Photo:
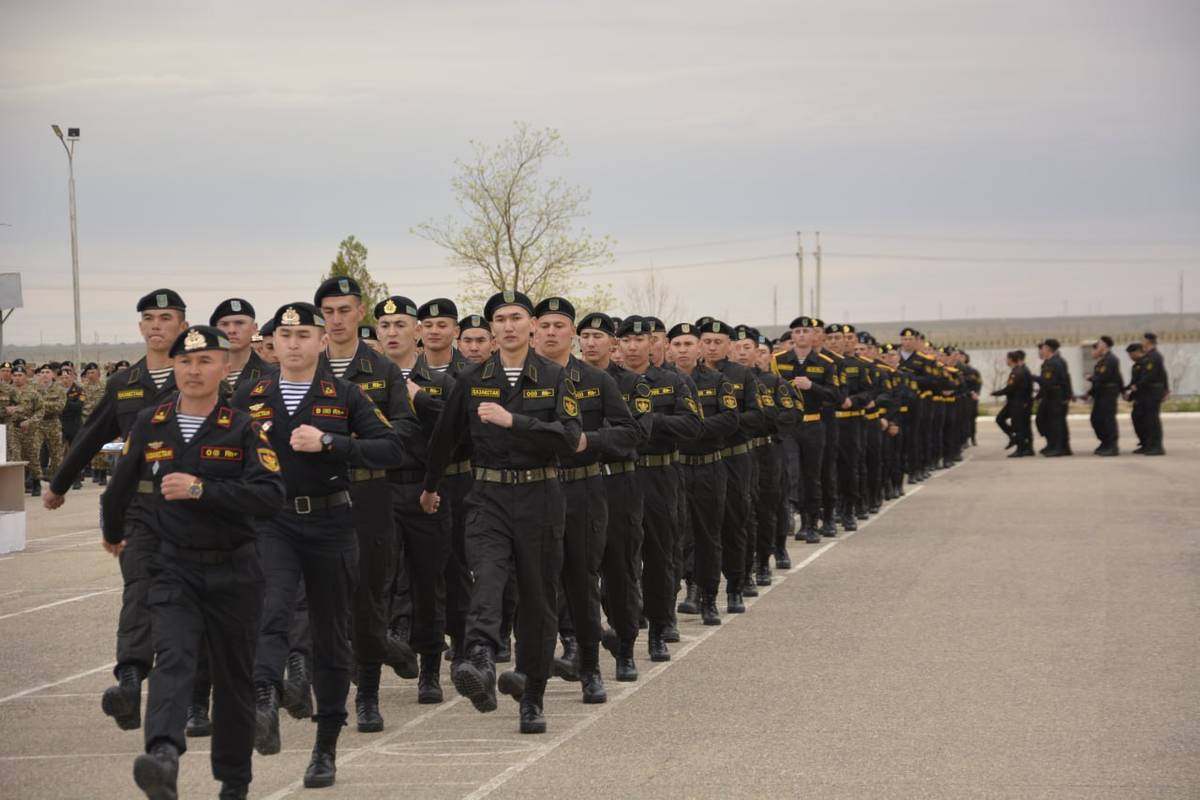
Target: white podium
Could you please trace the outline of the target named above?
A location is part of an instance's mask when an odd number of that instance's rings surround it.
[[[25,478],[24,472],[25,462],[9,462],[5,461],[0,464],[0,554],[24,550],[26,545]],[[7,456],[7,426],[0,425],[0,456]]]

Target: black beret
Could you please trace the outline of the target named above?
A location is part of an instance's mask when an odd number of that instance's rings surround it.
[[[612,336],[616,336],[617,328],[613,318],[602,312],[591,312],[580,320],[576,330],[577,334],[581,333],[585,330],[597,330]]]
[[[714,317],[710,316],[702,316],[696,320],[694,324],[696,328],[699,328],[710,322],[714,320]]]
[[[18,357],[12,361],[12,366],[25,366],[27,362],[24,358]]]
[[[13,366],[12,362],[6,361],[0,363],[0,369],[7,369],[12,370]]]
[[[129,361],[124,359],[117,361],[114,366],[117,368],[129,368],[131,365]]]
[[[26,374],[26,369],[25,365],[21,364],[14,364],[11,369],[13,374]]]
[[[1024,350],[1020,349],[1013,351],[1014,356],[1019,360],[1023,360],[1026,358],[1026,354]]]
[[[756,338],[752,331],[752,329],[745,325],[738,325],[733,330],[731,337],[734,341],[739,341],[748,340]]]
[[[558,297],[550,297],[543,300],[536,305],[533,315],[539,317],[549,314],[558,314],[568,317],[573,323],[576,312],[574,307],[569,301],[564,298]]]
[[[532,316],[534,311],[533,303],[527,295],[521,292],[512,290],[507,290],[491,295],[484,308],[484,317],[491,322],[496,311],[504,306],[519,306],[523,308]]]
[[[1145,332],[1143,335],[1143,339],[1151,342],[1156,343],[1158,338],[1156,334],[1152,332]]]
[[[622,338],[627,336],[651,334],[652,330],[651,325],[644,320],[641,316],[632,315],[625,318],[618,329],[617,336]]]
[[[644,321],[650,324],[650,329],[652,333],[666,333],[667,329],[664,322],[659,318],[655,316],[643,316]]]
[[[224,301],[218,305],[210,317],[209,325],[215,326],[219,320],[227,316],[242,315],[254,318],[256,315],[254,308],[248,301],[240,298],[231,298]]]
[[[322,282],[314,295],[313,305],[319,307],[323,299],[328,297],[355,296],[361,298],[362,292],[356,280],[348,276],[332,276]]]
[[[726,323],[709,317],[707,321],[698,327],[701,334],[722,334],[727,336],[731,336],[733,332],[733,328]]]
[[[99,368],[98,364],[94,362],[87,362],[83,367],[81,371],[85,373],[91,370],[98,370]]]
[[[418,309],[414,301],[406,297],[393,295],[376,304],[373,314],[376,319],[389,315],[402,314],[414,317],[418,317]]]
[[[1126,346],[1126,352],[1128,353],[1141,352],[1144,348],[1141,343],[1134,342]]]
[[[915,328],[907,327],[900,331],[900,337],[919,337],[922,335]]]
[[[681,336],[691,336],[699,338],[699,330],[697,326],[689,323],[679,323],[672,327],[667,334],[668,340],[673,340]]]
[[[366,340],[379,341],[374,327],[369,325],[360,325],[358,328],[358,338]]]
[[[477,329],[484,330],[490,333],[491,329],[489,323],[481,315],[475,314],[471,314],[458,321],[460,333],[467,330]]]
[[[1099,341],[1104,342],[1106,346],[1110,348],[1114,346],[1114,341],[1111,337],[1106,335],[1102,335],[1099,339]]]
[[[420,305],[417,311],[417,316],[419,320],[423,320],[441,317],[448,317],[453,321],[457,321],[458,315],[458,311],[457,307],[453,301],[446,298],[436,298]]]
[[[229,340],[221,331],[214,327],[201,325],[197,325],[189,328],[178,336],[170,348],[169,355],[173,357],[189,353],[214,350],[229,350],[230,346]]]
[[[815,327],[813,318],[808,316],[799,316],[790,323],[789,328],[793,329],[798,328],[810,328]]]
[[[868,344],[872,343],[872,337],[868,332],[864,331],[857,332],[856,338],[859,343]]]
[[[613,316],[612,318],[615,328],[619,329],[624,319],[618,316]]]
[[[831,324],[824,326],[824,330],[826,334],[833,333],[841,333],[841,326],[837,324]]]
[[[273,318],[260,325],[259,334],[263,338],[273,336],[276,324]]]
[[[880,350],[883,354],[894,352],[896,349],[895,345],[891,343],[884,343],[880,346]]]
[[[164,288],[155,290],[142,297],[137,304],[137,311],[140,313],[147,310],[164,309],[171,309],[186,313],[186,305],[180,295],[173,290]]]
[[[315,305],[303,302],[295,302],[280,307],[272,318],[273,328],[283,327],[308,326],[325,327],[325,321],[322,313]]]
[[[812,327],[815,329],[824,329],[825,325],[824,321],[816,317],[811,318]]]

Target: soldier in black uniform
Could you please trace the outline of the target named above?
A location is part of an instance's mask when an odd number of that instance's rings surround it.
[[[1157,335],[1151,332],[1144,334],[1136,379],[1132,381],[1127,391],[1134,404],[1133,413],[1136,428],[1140,427],[1142,434],[1139,448],[1133,452],[1149,456],[1165,455],[1162,438],[1161,405],[1169,393],[1169,382],[1164,360],[1157,346]]]
[[[608,509],[608,517],[602,566],[602,595],[611,627],[605,630],[601,640],[616,659],[616,680],[621,681],[637,680],[637,672],[633,657],[633,644],[638,634],[641,609],[640,576],[644,493],[636,471],[637,451],[636,447],[602,458],[601,468]],[[593,313],[584,317],[577,327],[582,359],[591,366],[606,372],[617,384],[622,398],[641,427],[639,445],[648,433],[651,391],[648,383],[639,375],[616,364],[612,359],[617,332],[615,321],[604,313]]]
[[[129,433],[111,482],[101,500],[103,536],[111,547],[122,548],[127,533],[126,516],[134,496],[141,498],[143,518],[160,539],[161,557],[149,593],[155,664],[150,676],[145,731],[146,752],[134,762],[134,779],[149,798],[175,798],[179,755],[187,749],[184,728],[191,687],[203,639],[212,652],[216,693],[215,727],[211,759],[214,778],[222,782],[220,798],[245,798],[251,778],[254,714],[252,665],[263,592],[263,578],[255,547],[254,518],[273,516],[282,507],[285,491],[277,456],[250,416],[222,404],[222,385],[229,368],[229,341],[218,329],[200,325],[179,335],[170,351],[179,392],[168,396],[158,407],[141,410]]]
[[[856,513],[860,489],[858,466],[862,445],[862,414],[872,402],[873,388],[866,368],[855,356],[853,351],[856,341],[854,326],[849,324],[830,324],[825,330],[829,349],[842,359],[839,365],[839,381],[842,399],[834,413],[837,426],[838,452],[837,464],[838,480],[838,493],[837,518],[844,530],[853,531],[857,529]]]
[[[475,578],[464,646],[468,657],[452,666],[451,677],[457,690],[483,712],[496,710],[495,653],[499,643],[504,588],[514,568],[521,598],[517,611],[517,671],[526,678],[520,700],[520,728],[523,733],[544,733],[543,696],[553,657],[558,621],[558,589],[561,578],[565,505],[556,462],[582,449],[578,402],[563,369],[530,351],[533,304],[524,294],[509,290],[491,297],[484,311],[499,342],[499,351],[482,364],[460,372],[430,441],[422,506],[430,514],[440,505],[437,490],[461,440],[470,439],[475,480],[466,521],[467,556]]]
[[[1047,440],[1047,445],[1040,453],[1047,457],[1072,456],[1066,418],[1072,393],[1070,376],[1064,361],[1058,353],[1060,343],[1055,339],[1049,338],[1039,344],[1039,353],[1043,360],[1039,373],[1033,377],[1039,388],[1038,398],[1039,404],[1037,414],[1038,426]]]
[[[435,298],[418,307],[418,318],[421,324],[421,337],[424,361],[429,369],[440,372],[449,370],[453,373],[456,369],[455,360],[456,353],[453,345],[459,333],[457,325],[458,310],[454,302],[446,298]]]
[[[229,298],[219,303],[210,317],[209,325],[220,329],[230,340],[230,373],[226,380],[232,394],[245,385],[253,385],[268,374],[277,370],[277,366],[266,363],[252,348],[252,338],[259,331],[255,319],[255,310],[249,302],[241,298]]]
[[[283,511],[260,527],[259,550],[266,579],[266,591],[254,669],[256,708],[255,748],[264,756],[280,752],[278,704],[298,584],[303,576],[312,632],[317,731],[316,744],[304,778],[305,787],[332,786],[336,773],[336,743],[345,721],[352,657],[349,640],[352,600],[360,569],[351,498],[350,466],[375,470],[390,468],[401,461],[403,445],[385,414],[356,385],[335,376],[323,359],[325,321],[318,308],[299,301],[279,308],[273,317],[281,372],[240,390],[233,403],[259,421],[279,457],[287,487],[287,501]]]
[[[1035,455],[1032,446],[1031,418],[1033,383],[1031,374],[1025,364],[1025,353],[1021,350],[1014,350],[1007,353],[1007,363],[1010,368],[1010,373],[1005,386],[992,392],[992,397],[1005,397],[1005,405],[997,416],[997,425],[1005,432],[1009,439],[1006,449],[1017,448],[1009,457],[1023,457]]]
[[[169,350],[180,333],[187,328],[185,304],[177,292],[159,288],[138,300],[139,330],[146,344],[146,355],[133,365],[114,374],[106,384],[104,396],[84,424],[42,499],[46,509],[59,509],[76,476],[108,442],[127,436],[138,413],[144,408],[157,405],[176,388]],[[153,663],[150,618],[145,599],[158,547],[158,539],[141,498],[134,498],[125,516],[127,528],[121,549],[104,542],[105,549],[119,558],[124,585],[117,637],[117,663],[114,671],[119,683],[105,690],[101,706],[122,730],[136,729],[141,725],[140,688]]]
[[[1119,456],[1118,427],[1116,418],[1117,402],[1124,385],[1120,372],[1120,364],[1117,356],[1110,351],[1114,343],[1111,337],[1104,335],[1093,344],[1092,353],[1095,362],[1092,375],[1088,376],[1090,386],[1086,395],[1092,400],[1091,424],[1100,443],[1094,453],[1099,456]]]
[[[634,454],[645,433],[633,417],[616,381],[606,372],[585,363],[570,353],[575,337],[575,311],[571,303],[562,297],[545,298],[535,308],[535,346],[539,355],[563,367],[578,399],[584,449],[575,455],[560,459],[560,475],[566,506],[562,584],[565,605],[574,630],[563,634],[564,658],[555,661],[555,673],[561,678],[581,680],[583,703],[604,703],[607,698],[599,670],[599,649],[602,635],[600,577],[605,550],[609,513],[600,459],[625,459]],[[570,651],[575,643],[575,658]]]
[[[359,571],[353,603],[353,641],[358,677],[356,700],[357,729],[362,733],[383,731],[384,721],[379,711],[379,684],[382,663],[386,662],[408,677],[416,677],[418,662],[408,643],[388,640],[387,634],[390,617],[390,591],[394,568],[396,536],[392,510],[392,492],[385,470],[353,466],[350,471],[352,510],[358,541]],[[359,285],[353,278],[334,276],[323,282],[314,294],[314,305],[322,311],[328,343],[327,364],[334,375],[357,385],[386,416],[399,439],[406,444],[422,435],[409,401],[405,377],[397,366],[366,344],[358,335],[358,328],[366,313]]]
[[[966,434],[972,446],[976,446],[976,426],[978,415],[978,403],[983,384],[981,373],[971,364],[969,353],[960,350],[961,362],[959,366],[969,391],[969,396],[965,413],[967,418]]]
[[[905,442],[906,456],[906,469],[910,483],[921,482],[929,477],[927,443],[932,434],[933,427],[933,396],[935,387],[939,384],[937,363],[924,352],[925,342],[923,335],[913,328],[903,328],[900,333],[901,344],[899,370],[906,373],[909,384],[917,396],[911,414],[911,419]]]

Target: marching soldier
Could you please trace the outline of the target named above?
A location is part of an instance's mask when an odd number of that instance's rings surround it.
[[[1157,346],[1157,335],[1149,331],[1143,335],[1142,355],[1138,362],[1137,382],[1132,382],[1128,389],[1129,394],[1134,403],[1134,412],[1143,432],[1142,446],[1133,452],[1149,456],[1165,455],[1162,439],[1161,408],[1162,403],[1169,393],[1169,382],[1164,360]]]
[[[135,783],[151,798],[175,798],[179,756],[186,751],[185,716],[202,640],[211,651],[216,705],[211,761],[214,777],[222,783],[220,798],[246,798],[251,776],[254,715],[252,672],[254,643],[263,596],[263,577],[255,547],[254,518],[275,515],[283,504],[285,491],[277,456],[250,416],[222,404],[222,385],[229,368],[229,341],[216,328],[199,326],[180,334],[171,349],[179,391],[156,408],[140,411],[125,441],[124,454],[101,501],[103,537],[110,552],[120,552],[128,529],[125,518],[133,497],[139,496],[161,539],[162,557],[150,591],[155,667],[150,676],[145,731],[145,753],[134,761]]]
[[[254,337],[258,335],[258,327],[255,321],[256,309],[247,301],[240,298],[230,298],[221,302],[210,316],[209,325],[222,331],[230,343],[230,373],[226,381],[233,395],[245,384],[253,385],[270,372],[275,371],[275,367],[262,359],[252,346]]]
[[[481,363],[490,356],[494,348],[494,340],[488,323],[481,315],[471,314],[459,321],[458,351],[462,358],[472,363]]]
[[[445,298],[436,298],[425,303],[418,308],[418,318],[421,324],[421,333],[422,353],[425,364],[429,369],[439,372],[443,372],[449,369],[453,375],[455,368],[455,350],[453,345],[459,333],[457,324],[458,310],[454,302]]]
[[[51,474],[56,472],[60,466],[63,450],[62,415],[67,405],[67,390],[57,382],[57,371],[62,367],[54,364],[46,364],[39,368],[37,375],[37,388],[42,397],[42,414],[34,428],[32,449],[35,456],[35,464],[36,468],[32,496],[36,497],[41,495],[41,453],[44,445],[48,454],[47,471]]]
[[[11,405],[6,408],[9,427],[9,440],[16,444],[16,457],[10,460],[27,462],[26,473],[27,490],[34,496],[40,496],[40,454],[33,451],[39,425],[43,415],[42,407],[43,403],[42,395],[30,381],[26,366],[22,364],[15,364],[12,368],[13,385],[11,395]]]
[[[1091,424],[1100,443],[1094,453],[1099,456],[1119,456],[1118,437],[1118,427],[1116,419],[1117,401],[1124,386],[1120,372],[1120,362],[1112,351],[1113,339],[1106,335],[1101,337],[1093,344],[1092,355],[1095,362],[1092,375],[1088,376],[1090,386],[1086,395],[1092,400]]]
[[[1025,353],[1021,349],[1007,353],[1007,362],[1010,368],[1010,373],[1005,386],[992,392],[992,396],[1005,397],[1005,405],[997,417],[997,423],[1010,439],[1006,449],[1017,448],[1009,458],[1033,456],[1031,420],[1033,387],[1032,375],[1025,365]]]
[[[470,511],[466,521],[467,555],[475,577],[464,645],[467,657],[452,666],[451,677],[456,689],[482,713],[496,710],[495,652],[499,646],[503,594],[511,572],[515,570],[520,598],[517,614],[517,671],[525,677],[520,703],[520,732],[544,733],[543,695],[555,649],[565,510],[556,461],[587,447],[581,439],[578,402],[563,369],[531,351],[533,303],[524,294],[509,290],[490,297],[484,311],[500,347],[488,360],[459,374],[429,444],[422,508],[432,514],[439,506],[438,488],[460,442],[470,441],[475,481],[469,497]]]
[[[82,367],[82,380],[83,403],[82,414],[82,424],[86,424],[104,395],[105,383],[101,379],[101,373],[98,365],[94,362],[89,362]],[[109,467],[109,457],[102,452],[98,452],[90,463],[93,482],[103,486],[107,484],[107,471]]]
[[[1048,338],[1039,345],[1039,353],[1043,361],[1039,373],[1033,377],[1039,388],[1038,398],[1039,404],[1037,415],[1039,428],[1047,440],[1047,445],[1040,453],[1047,457],[1072,456],[1066,418],[1072,394],[1070,376],[1065,363],[1059,354],[1059,342],[1052,338]]]

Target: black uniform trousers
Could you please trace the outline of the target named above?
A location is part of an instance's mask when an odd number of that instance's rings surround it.
[[[1064,450],[1069,448],[1069,437],[1067,431],[1067,408],[1066,404],[1056,391],[1045,395],[1040,399],[1037,415],[1039,428],[1046,440],[1048,448],[1054,450]]]
[[[1093,406],[1090,419],[1092,427],[1099,441],[1099,446],[1106,449],[1118,447],[1118,427],[1116,417],[1118,393],[1115,388],[1099,391],[1093,395]]]
[[[858,468],[861,452],[862,420],[860,416],[836,419],[838,446],[837,455],[838,491],[839,508],[843,514],[853,515],[858,502],[860,489]]]
[[[672,463],[660,466],[637,468],[644,491],[642,526],[643,530],[642,551],[642,580],[644,613],[650,623],[665,625],[671,620],[675,590],[674,556],[676,537],[678,474]]]
[[[358,543],[351,511],[346,505],[301,515],[289,508],[262,524],[258,544],[267,587],[254,667],[254,681],[281,686],[284,666],[287,657],[299,582],[303,577],[312,639],[313,684],[317,718],[344,722],[353,654],[350,643],[350,619],[354,592],[359,573]]]
[[[913,399],[910,403],[909,412],[901,417],[906,426],[904,430],[903,470],[910,475],[920,471],[922,465],[920,449],[920,443],[924,434],[924,410],[925,400]]]
[[[414,652],[426,655],[439,655],[444,651],[447,619],[447,594],[446,575],[452,549],[452,506],[443,503],[435,514],[425,514],[419,503],[424,484],[418,480],[405,483],[391,482],[392,510],[397,537],[401,543],[412,611],[409,641]]]
[[[691,579],[702,592],[714,595],[719,591],[722,557],[722,523],[727,490],[727,479],[722,461],[715,461],[708,464],[686,466],[690,518],[694,545],[693,569]]]
[[[745,528],[745,545],[742,558],[743,568],[743,585],[752,579],[751,571],[756,561],[756,552],[760,510],[759,506],[760,490],[759,484],[761,471],[758,451],[765,448],[756,447],[749,453],[750,477],[749,486],[748,511]]]
[[[387,653],[387,631],[390,619],[390,590],[394,572],[396,538],[392,508],[392,495],[389,482],[385,477],[351,483],[352,511],[359,552],[359,573],[353,600],[353,620],[352,633],[355,657],[358,664],[377,665],[382,663]]]
[[[753,473],[753,457],[751,453],[727,456],[721,462],[725,468],[727,483],[724,510],[721,527],[722,546],[721,551],[721,569],[726,581],[726,593],[740,593],[745,574],[747,541],[749,536],[751,512],[751,485]]]
[[[785,452],[782,443],[770,442],[757,448],[756,453],[758,461],[758,498],[756,504],[756,542],[757,566],[766,566],[771,556],[775,553],[778,537],[781,498],[785,484],[783,479]]]
[[[122,600],[118,621],[115,674],[122,666],[136,666],[142,676],[148,674],[154,662],[154,652],[151,617],[147,605],[147,596],[153,575],[157,568],[160,543],[157,532],[140,522],[131,520],[126,531],[125,546],[118,558],[123,581]]]
[[[832,519],[837,513],[839,496],[838,475],[839,446],[840,426],[832,410],[822,411],[822,426],[825,439],[821,459],[821,505],[825,519]]]
[[[596,476],[563,483],[566,511],[563,550],[562,589],[574,632],[581,645],[599,644],[602,629],[600,593],[600,576],[607,536],[608,508],[602,476]]]
[[[156,743],[169,742],[182,754],[188,748],[184,731],[190,694],[202,645],[210,651],[214,696],[211,762],[214,779],[248,785],[252,778],[251,763],[255,726],[255,705],[252,676],[255,649],[264,594],[264,578],[253,542],[231,551],[191,551],[163,543],[161,565],[148,590],[148,606],[153,631],[155,667],[150,675],[144,734],[147,753]]]
[[[505,587],[514,571],[520,598],[516,611],[516,669],[532,679],[548,679],[558,628],[558,591],[562,574],[565,507],[562,488],[557,479],[509,485],[476,480],[467,500],[465,539],[468,566],[474,575],[465,638],[466,652],[482,645],[495,653],[500,645]]]
[[[794,437],[797,445],[798,457],[796,464],[797,472],[797,485],[802,516],[815,523],[821,516],[824,480],[826,433],[826,423],[819,420],[799,424]]]
[[[605,476],[603,480],[608,508],[608,519],[605,549],[602,565],[603,593],[608,620],[621,641],[635,641],[638,635],[641,610],[640,568],[642,553],[644,492],[639,473],[633,470]]]
[[[677,476],[676,531],[677,531],[673,561],[673,580],[672,609],[674,609],[680,585],[686,574],[690,574],[693,568],[694,554],[694,535],[691,530],[690,511],[688,504],[688,492],[687,477],[684,465],[677,463],[674,467]],[[673,610],[672,619],[675,619]]]
[[[869,506],[881,505],[882,499],[883,457],[883,432],[880,426],[879,418],[863,419],[864,446],[864,456],[865,480],[863,488],[863,501]]]
[[[1161,419],[1161,408],[1163,397],[1159,389],[1142,387],[1133,394],[1132,420],[1136,431],[1140,430],[1139,437],[1140,444],[1149,449],[1163,447],[1163,437]]]
[[[930,467],[939,467],[942,456],[942,446],[945,426],[946,404],[931,398],[929,417],[930,422],[925,444],[925,464]]]
[[[453,641],[461,646],[464,641],[473,580],[468,565],[465,538],[467,507],[466,498],[472,488],[474,479],[470,472],[447,477],[442,480],[439,492],[444,504],[449,503],[451,519],[451,551],[445,567],[446,597],[445,601],[446,631]]]

